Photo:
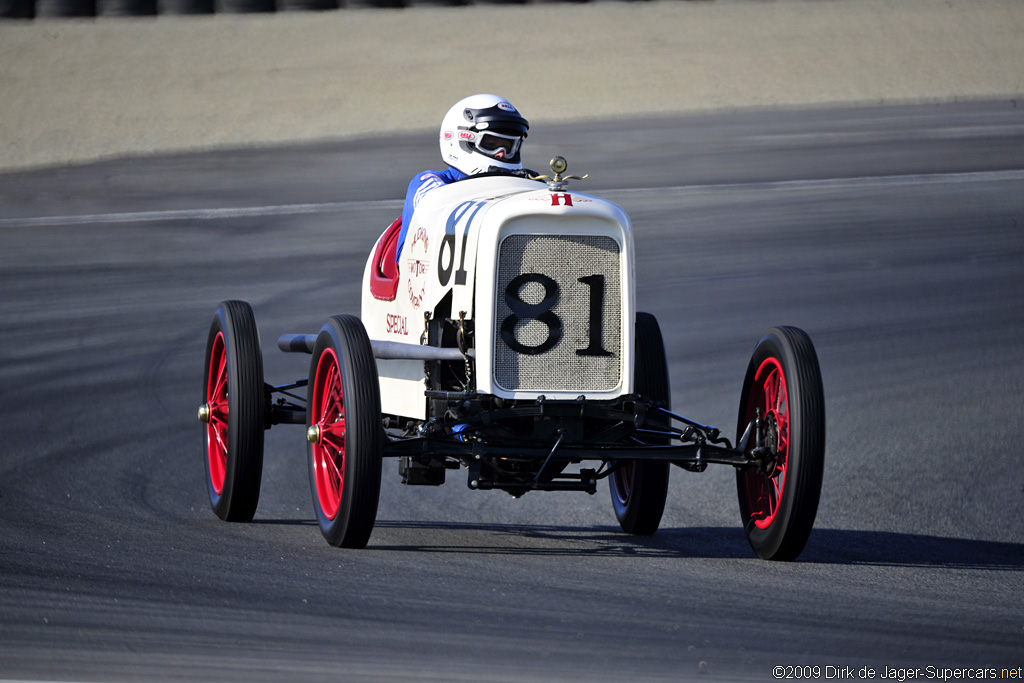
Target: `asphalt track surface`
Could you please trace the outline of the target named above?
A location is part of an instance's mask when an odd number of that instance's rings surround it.
[[[597,495],[534,492],[516,501],[502,492],[470,492],[460,471],[441,488],[403,487],[393,464],[386,464],[377,526],[366,551],[338,550],[325,544],[314,522],[301,427],[278,426],[268,433],[260,508],[252,525],[216,520],[206,499],[198,408],[205,335],[217,301],[237,297],[252,302],[263,336],[267,378],[278,383],[307,375],[307,357],[279,353],[272,341],[285,332],[314,332],[329,314],[358,311],[358,287],[366,252],[393,216],[411,173],[437,164],[432,141],[410,138],[136,159],[0,176],[0,680],[587,680],[772,679],[773,666],[807,665],[893,670],[1024,667],[1024,426],[1024,107],[1000,103],[698,115],[535,130],[526,162],[538,168],[556,151],[592,177],[573,186],[617,201],[634,219],[639,264],[638,306],[659,316],[668,346],[675,409],[731,431],[746,362],[759,336],[772,325],[795,324],[810,332],[821,360],[828,413],[827,469],[816,528],[798,562],[770,563],[753,558],[740,527],[732,470],[719,466],[699,475],[674,470],[663,528],[649,539],[619,533],[604,486]]]

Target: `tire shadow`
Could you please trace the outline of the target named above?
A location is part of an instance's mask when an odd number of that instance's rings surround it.
[[[984,570],[1024,570],[1024,544],[888,532],[822,529],[813,531],[807,546],[797,561],[807,563],[919,567]]]
[[[379,520],[369,548],[395,552],[462,553],[608,557],[636,556],[641,557],[722,559],[756,559],[740,527],[696,527],[662,528],[653,537],[629,536],[612,526],[573,527],[565,526],[450,522],[412,522]],[[801,563],[985,570],[1024,570],[1024,544],[888,532],[833,529],[818,529],[813,531],[806,547],[796,562]]]

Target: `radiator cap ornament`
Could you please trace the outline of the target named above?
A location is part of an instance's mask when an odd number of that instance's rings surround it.
[[[568,164],[565,158],[561,156],[554,156],[549,163],[553,176],[542,175],[530,176],[530,179],[547,181],[549,190],[553,192],[564,192],[568,187],[568,181],[575,179],[582,180],[587,178],[589,174],[582,176],[569,175],[563,176],[562,174],[566,172],[568,168]]]

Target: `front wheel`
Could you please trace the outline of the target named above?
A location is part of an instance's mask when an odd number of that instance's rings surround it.
[[[814,523],[822,485],[825,447],[825,412],[822,382],[817,356],[810,339],[804,331],[792,327],[770,329],[756,346],[745,376],[739,408],[737,440],[759,412],[764,424],[763,433],[771,455],[764,467],[752,467],[737,472],[737,486],[740,512],[748,540],[759,557],[774,560],[791,560],[796,558],[805,546]]]
[[[261,347],[253,311],[248,303],[240,301],[225,301],[218,306],[209,331],[205,359],[203,386],[204,402],[199,409],[199,418],[204,424],[206,481],[212,508],[217,516],[226,521],[251,522],[257,508],[261,483],[264,441],[264,386]]]
[[[625,532],[638,535],[651,535],[657,531],[664,511],[668,490],[670,463],[655,461],[630,461],[622,463],[608,478],[613,508],[620,526]],[[634,391],[646,399],[660,403],[665,409],[670,409],[671,395],[667,363],[663,339],[657,320],[652,314],[637,312],[636,325]],[[667,439],[650,439],[650,443],[668,443]]]
[[[333,316],[321,329],[314,347],[308,386],[308,465],[313,502],[322,534],[332,546],[362,549],[366,546],[375,523],[380,490],[382,438],[380,396],[377,370],[369,339],[360,320],[352,316]]]

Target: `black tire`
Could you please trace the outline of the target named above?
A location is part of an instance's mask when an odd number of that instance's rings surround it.
[[[651,535],[657,531],[663,514],[667,496],[670,466],[669,462],[644,461],[634,461],[621,464],[620,468],[609,477],[609,487],[615,514],[623,531],[638,535]],[[671,394],[668,369],[663,339],[657,320],[653,315],[641,312],[636,315],[636,328],[634,382],[634,391],[645,398],[662,403],[665,408],[671,409]],[[666,443],[669,441],[650,439],[655,443]]]
[[[380,492],[382,438],[380,396],[376,364],[367,334],[360,320],[352,316],[334,316],[325,323],[316,340],[311,363],[308,388],[307,451],[311,492],[320,530],[328,543],[336,547],[361,548],[366,547],[375,523]]]
[[[35,0],[0,0],[0,18],[23,19],[32,19],[35,15]]]
[[[157,0],[97,0],[97,15],[103,17],[148,16],[154,16],[158,14]]]
[[[215,0],[214,7],[216,13],[272,13],[276,11],[276,0]]]
[[[792,326],[770,329],[756,346],[745,376],[739,410],[737,440],[754,417],[756,408],[761,408],[763,418],[768,425],[770,441],[775,444],[777,459],[771,471],[763,472],[755,468],[737,471],[737,489],[742,522],[751,546],[760,558],[772,560],[793,560],[803,550],[812,529],[818,506],[823,476],[825,448],[825,405],[819,364],[813,344],[805,332]]]
[[[265,400],[261,344],[252,308],[243,301],[225,301],[218,306],[209,331],[204,364],[203,393],[204,402],[199,418],[204,421],[204,459],[208,492],[213,511],[224,521],[248,522],[252,520],[258,504],[263,464]]]
[[[404,8],[409,4],[409,0],[344,0],[341,4],[347,9],[363,9],[367,8],[374,9],[385,9]]]
[[[91,17],[96,16],[96,0],[37,0],[35,8],[35,14],[37,18],[50,17]]]
[[[177,15],[208,14],[214,13],[214,0],[158,0],[158,14]]]
[[[335,10],[339,9],[339,4],[338,0],[277,0],[277,12],[294,11],[322,11]]]

